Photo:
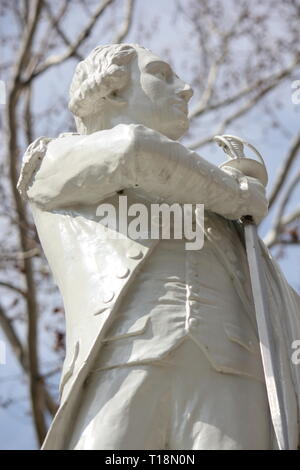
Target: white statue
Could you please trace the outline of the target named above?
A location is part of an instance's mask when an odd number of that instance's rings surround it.
[[[116,44],[96,48],[76,69],[70,92],[70,109],[75,116],[78,134],[64,134],[55,139],[39,138],[29,147],[25,155],[18,187],[22,195],[28,198],[44,251],[63,298],[66,317],[66,356],[61,379],[61,403],[42,448],[49,449],[270,449],[275,446],[271,426],[243,236],[234,220],[251,213],[258,222],[268,213],[264,187],[259,181],[229,167],[220,169],[176,141],[188,130],[187,104],[192,95],[192,89],[179,79],[167,63],[138,45]],[[129,236],[113,237],[113,228],[99,224],[99,203],[111,204],[118,212],[121,193],[129,204],[141,203],[148,207],[154,203],[205,204],[205,241],[201,250],[186,250],[186,239],[133,239]],[[298,297],[285,281],[276,264],[266,253],[265,268],[272,303],[272,313],[285,391],[285,403],[288,417],[290,447],[296,449],[298,441],[298,409],[299,371],[291,361],[291,339],[284,330],[287,321],[296,338],[300,333],[300,322],[297,307]]]

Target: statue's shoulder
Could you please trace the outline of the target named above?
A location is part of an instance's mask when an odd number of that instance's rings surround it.
[[[43,159],[47,152],[48,147],[50,143],[59,141],[66,137],[77,136],[80,134],[74,133],[62,133],[56,138],[51,138],[43,136],[38,138],[31,143],[28,147],[23,156],[21,169],[19,179],[17,184],[17,188],[22,197],[26,199],[26,192],[31,181],[33,177],[40,167]]]

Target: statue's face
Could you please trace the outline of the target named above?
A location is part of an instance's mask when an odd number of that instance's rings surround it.
[[[143,49],[137,48],[137,56],[131,63],[132,68],[130,85],[122,92],[122,96],[127,102],[126,110],[124,109],[127,118],[131,122],[144,125],[158,131],[172,139],[177,139],[183,135],[189,127],[188,112],[188,102],[193,93],[191,87],[183,82],[173,71],[169,64],[164,61],[150,52]]]

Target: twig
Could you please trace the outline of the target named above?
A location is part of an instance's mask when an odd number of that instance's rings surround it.
[[[26,375],[30,375],[28,360],[28,355],[25,349],[19,339],[13,327],[10,319],[5,315],[3,307],[0,304],[0,325],[19,363]],[[44,394],[44,398],[46,406],[49,412],[53,416],[56,412],[58,407],[45,387],[43,389]]]
[[[278,175],[271,191],[269,198],[269,209],[273,205],[285,181],[287,175],[292,164],[296,158],[300,149],[300,132],[294,139],[288,152],[284,163],[282,167],[279,171]]]
[[[238,109],[224,119],[220,125],[218,131],[214,135],[223,133],[226,129],[226,127],[238,118],[245,114],[256,105],[259,100],[273,89],[275,85],[273,84],[259,91],[256,95],[251,98],[244,104]],[[208,137],[210,138],[203,139],[195,142],[189,145],[189,148],[196,149],[211,141],[213,137]]]
[[[45,2],[45,9],[49,18],[50,22],[50,28],[51,30],[55,30],[58,35],[62,40],[66,46],[71,47],[72,45],[71,41],[69,40],[64,32],[61,28],[59,23],[61,20],[67,9],[70,4],[70,2],[66,0],[65,0],[64,4],[63,4],[61,9],[57,15],[56,19],[52,12],[50,4],[47,2]],[[74,53],[74,57],[75,57],[79,60],[83,60],[83,58],[76,50]]]
[[[277,211],[277,213],[274,219],[272,228],[266,236],[264,242],[265,240],[266,245],[270,248],[276,244],[283,242],[279,237],[283,230],[283,227],[293,221],[298,217],[300,212],[299,208],[291,214],[284,218],[283,215],[285,209],[297,185],[300,181],[300,173],[297,173],[293,179],[290,183],[282,200]]]
[[[24,222],[27,226],[26,219],[26,214],[19,194],[16,188],[17,178],[17,161],[18,153],[17,130],[17,116],[16,118],[18,100],[22,90],[20,82],[21,75],[28,62],[30,55],[31,47],[43,5],[43,0],[35,0],[31,5],[30,12],[23,36],[20,43],[20,47],[9,90],[7,102],[7,123],[8,127],[7,138],[7,160],[9,161],[10,181],[11,187],[15,202],[17,215],[20,223],[18,224],[20,244],[22,252],[28,251],[27,231],[23,226]],[[30,386],[30,392],[31,404],[36,431],[39,442],[42,443],[46,433],[46,423],[44,414],[45,402],[45,389],[39,373],[39,364],[37,350],[37,322],[38,310],[37,306],[35,284],[32,265],[31,258],[24,258],[24,271],[27,290],[31,294],[26,296],[26,304],[28,324],[27,336],[28,340],[28,362],[29,366],[28,370]]]
[[[0,288],[1,286],[14,291],[20,294],[24,297],[28,296],[27,295],[27,293],[25,291],[18,287],[10,283],[4,282],[5,281],[0,281]]]
[[[263,94],[270,91],[277,86],[279,82],[290,76],[291,72],[300,64],[300,57],[298,53],[295,58],[288,67],[284,69],[280,72],[265,78],[261,78],[251,85],[241,90],[234,95],[224,100],[217,103],[211,104],[208,106],[204,107],[197,104],[190,114],[190,120],[201,115],[201,114],[217,110],[218,109],[226,107],[240,100],[240,99],[262,87],[265,82],[270,84],[266,87],[262,88]]]
[[[47,59],[41,64],[26,78],[22,82],[23,86],[27,85],[35,78],[39,75],[43,73],[47,70],[52,66],[57,65],[72,57],[76,54],[79,47],[80,47],[90,34],[95,24],[99,17],[103,14],[105,10],[114,0],[104,0],[102,4],[98,6],[88,23],[83,29],[73,44],[70,45],[63,53],[59,55],[55,55],[51,56]]]
[[[23,346],[20,341],[16,334],[11,322],[5,314],[3,307],[0,304],[0,324],[9,343],[11,347],[21,366],[27,374],[29,370],[27,354],[25,352]]]
[[[127,0],[125,14],[123,24],[120,30],[117,34],[112,42],[113,43],[120,43],[124,40],[128,33],[130,29],[132,22],[134,6],[134,0]]]

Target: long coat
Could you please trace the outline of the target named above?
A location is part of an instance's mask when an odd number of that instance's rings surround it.
[[[61,400],[59,409],[52,423],[43,446],[44,449],[63,449],[67,438],[74,413],[84,392],[85,381],[94,362],[98,356],[106,334],[129,287],[159,241],[153,239],[133,240],[126,236],[114,240],[109,229],[99,224],[95,216],[98,203],[112,196],[115,192],[124,188],[124,180],[128,179],[128,169],[123,163],[123,153],[114,151],[114,160],[102,150],[105,157],[97,163],[99,173],[104,175],[103,183],[96,179],[89,194],[85,184],[87,172],[92,181],[96,172],[93,162],[82,160],[76,169],[76,151],[82,152],[83,145],[87,143],[87,136],[68,136],[54,141],[54,145],[49,146],[50,139],[40,138],[30,146],[25,156],[19,184],[19,191],[28,197],[41,242],[55,279],[63,297],[66,315],[66,355],[60,384]],[[297,367],[291,363],[291,340],[296,339],[300,332],[299,298],[287,284],[277,265],[262,245],[267,283],[271,298],[274,333],[277,339],[280,367],[285,388],[285,399],[289,425],[291,447],[296,449],[298,440],[298,413],[297,392],[299,388],[299,373]],[[218,207],[219,215],[213,212],[215,207],[206,203],[210,214],[208,227],[204,227],[206,236],[213,246],[225,267],[246,310],[253,318],[253,306],[242,231],[237,223],[227,220],[241,216],[247,210],[239,204],[236,216],[230,214],[231,182],[227,193],[223,194],[223,213]],[[245,339],[245,331],[237,328],[231,331],[232,347],[232,356],[238,365],[239,358],[243,353],[237,344],[243,344],[256,354],[260,352],[258,343],[253,337]],[[226,372],[226,360],[222,352],[214,350],[212,360],[218,370]],[[139,324],[126,334],[142,333],[146,325]],[[215,341],[213,331],[207,328],[207,341]],[[198,194],[189,201],[199,202]],[[74,158],[74,165],[68,161],[68,155]],[[164,201],[171,198],[159,193]],[[225,173],[225,178],[232,178]],[[116,149],[112,142],[110,147]],[[63,174],[63,178],[56,176]]]

